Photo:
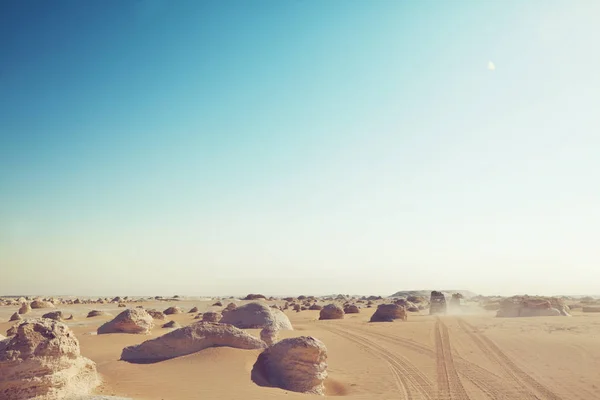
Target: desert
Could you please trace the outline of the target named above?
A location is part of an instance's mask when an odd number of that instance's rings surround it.
[[[49,316],[45,308],[32,308],[21,320],[9,321],[16,312],[37,300],[32,297],[0,299],[0,330],[6,337],[0,346],[0,395],[6,400],[75,398],[92,399],[104,396],[141,400],[213,398],[218,399],[264,399],[342,397],[353,399],[538,399],[543,400],[600,399],[600,313],[589,312],[600,300],[533,296],[491,297],[467,295],[436,291],[427,298],[421,292],[400,292],[391,297],[341,296],[298,298],[204,298],[184,297],[155,299],[151,298],[87,299],[82,297],[46,299],[55,311]],[[26,333],[42,330],[53,332],[47,346],[39,344]],[[146,310],[179,310],[167,313],[170,324],[152,318]],[[30,387],[37,374],[47,387],[37,392]],[[218,315],[218,322],[195,319],[196,313]],[[421,310],[410,312],[402,305],[412,300],[423,306]],[[453,307],[441,310],[439,305],[442,295]],[[71,320],[57,319],[56,315],[74,315]],[[303,304],[305,311],[294,311],[294,304]],[[489,304],[500,304],[497,311],[489,311]],[[27,354],[24,343],[34,347]],[[68,344],[54,345],[52,341],[64,341]]]

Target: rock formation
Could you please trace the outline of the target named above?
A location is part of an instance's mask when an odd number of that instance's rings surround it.
[[[198,307],[195,306],[189,310],[188,313],[197,313],[198,311]]]
[[[3,341],[0,347],[0,398],[10,400],[40,399],[49,400],[68,399],[89,394],[100,382],[97,375],[95,363],[80,355],[79,343],[72,331],[63,323],[43,318],[23,321],[12,329],[13,336]]]
[[[219,313],[215,312],[207,312],[202,315],[202,321],[206,322],[210,322],[217,323],[221,319],[221,315]]]
[[[218,301],[214,303],[213,306],[216,307],[222,307],[223,305],[221,301]]]
[[[19,307],[18,313],[22,315],[23,314],[29,313],[32,310],[29,304],[25,302],[24,302],[20,308]]]
[[[92,310],[87,314],[87,318],[90,318],[98,316],[110,316],[110,314],[106,312],[99,310]]]
[[[166,317],[163,313],[163,312],[153,309],[149,309],[148,311],[147,309],[148,314],[154,319],[164,320]]]
[[[266,301],[266,297],[264,295],[260,294],[249,294],[242,300],[256,300],[265,299]]]
[[[55,311],[51,312],[43,314],[42,318],[53,319],[51,320],[61,321],[63,320],[63,316],[62,311]]]
[[[371,316],[370,322],[392,322],[396,319],[400,319],[406,322],[407,318],[406,310],[404,307],[397,304],[382,304],[377,307],[376,312]]]
[[[267,344],[267,346],[270,346],[277,342],[278,334],[279,330],[272,326],[268,326],[270,327],[266,327],[261,330],[260,335],[261,340]]]
[[[360,312],[360,310],[357,305],[352,304],[348,304],[350,305],[346,305],[343,310],[345,314],[349,314],[358,313]]]
[[[568,307],[562,299],[554,297],[530,296],[514,296],[509,298],[504,299],[499,303],[500,307],[496,315],[498,317],[523,317],[546,316],[570,316]]]
[[[39,300],[40,299],[32,301],[32,302],[30,306],[33,309],[49,308],[53,308],[55,307],[53,303],[47,301]]]
[[[149,333],[150,329],[154,326],[153,318],[144,309],[127,309],[119,314],[119,315],[112,320],[107,322],[98,328],[97,334],[117,333],[121,333],[144,334]]]
[[[138,363],[152,363],[194,353],[209,347],[216,347],[225,346],[243,349],[258,349],[265,348],[265,344],[260,340],[233,326],[202,322],[199,322],[183,328],[177,329],[157,338],[146,341],[140,344],[124,348],[121,356],[121,360]]]
[[[23,319],[22,318],[18,312],[16,312],[10,317],[9,322],[15,321],[19,321]]]
[[[175,321],[170,321],[162,325],[162,328],[181,328],[181,325]]]
[[[249,303],[223,314],[223,316],[220,322],[226,324],[232,325],[242,329],[251,329],[249,328],[261,329],[269,326],[273,326],[278,329],[283,330],[293,330],[292,325],[287,316],[280,310],[271,308],[264,304],[258,303]]]
[[[223,311],[223,312],[235,310],[237,307],[238,306],[234,303],[229,303],[225,308]]]
[[[438,291],[432,291],[430,299],[430,315],[442,314],[446,314],[446,301],[445,297],[443,293]]]
[[[324,306],[322,310],[320,312],[319,320],[344,319],[344,310],[339,306],[335,304],[329,304],[325,306]]]
[[[271,346],[261,353],[252,370],[252,378],[255,383],[265,386],[273,386],[292,391],[312,394],[325,395],[324,382],[327,376],[327,349],[321,341],[312,337],[302,336],[282,340]]]
[[[166,315],[170,315],[183,313],[183,311],[181,308],[177,307],[170,307],[165,310],[162,312]]]

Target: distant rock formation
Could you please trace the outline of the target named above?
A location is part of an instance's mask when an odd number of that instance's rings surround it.
[[[276,327],[270,326],[262,329],[260,333],[260,337],[262,341],[266,343],[267,346],[270,346],[277,342],[279,330]]]
[[[31,312],[32,310],[29,304],[25,302],[24,302],[20,308],[19,307],[18,313],[22,315]]]
[[[55,307],[53,303],[47,301],[39,300],[33,300],[30,306],[33,309],[49,308],[53,308]]]
[[[181,325],[175,321],[171,321],[173,320],[170,321],[162,325],[162,328],[181,328]]]
[[[1,343],[0,350],[0,398],[10,400],[41,399],[64,399],[87,395],[100,383],[94,362],[81,356],[80,352],[79,343],[72,331],[63,323],[48,319],[39,318],[23,321],[12,329],[12,336]]]
[[[22,319],[21,315],[17,312],[16,312],[10,317],[9,322],[22,320]]]
[[[121,313],[111,321],[107,322],[98,328],[97,333],[99,334],[118,333],[147,334],[154,325],[152,316],[142,309],[127,309]]]
[[[309,310],[322,310],[323,308],[323,306],[319,305],[315,303],[316,304],[312,304],[309,308]]]
[[[166,316],[162,312],[155,309],[148,309],[147,311],[150,316],[154,319],[162,320],[166,319]]]
[[[221,320],[221,314],[216,312],[207,312],[202,315],[202,321],[207,322],[217,323],[218,322]]]
[[[249,294],[242,300],[256,300],[265,299],[266,301],[266,297],[264,295],[260,294]]]
[[[63,320],[63,316],[62,311],[55,311],[47,313],[45,313],[42,317],[42,318],[53,319],[51,320],[61,321]]]
[[[321,395],[325,394],[324,382],[327,377],[327,350],[324,344],[314,337],[301,336],[293,338],[284,339],[271,346],[261,353],[252,370],[252,378],[254,382],[262,386],[272,386],[296,392]]]
[[[446,314],[447,309],[445,296],[442,292],[436,291],[432,291],[430,298],[430,315]]]
[[[223,305],[221,301],[218,301],[214,303],[213,306],[216,307],[222,307]]]
[[[233,310],[235,310],[237,307],[238,306],[234,303],[229,303],[225,308],[223,311],[223,312],[227,312]]]
[[[377,307],[376,312],[371,316],[370,322],[392,322],[397,319],[400,319],[406,322],[407,318],[406,310],[404,307],[397,304],[382,304]]]
[[[509,298],[504,299],[499,303],[500,307],[496,315],[498,317],[523,317],[546,316],[570,316],[568,307],[562,299],[555,297],[531,296],[514,296]]]
[[[90,318],[98,316],[110,316],[110,314],[104,311],[98,310],[93,310],[89,312],[88,311],[87,318]]]
[[[195,306],[189,310],[188,313],[197,313],[199,311],[198,307]]]
[[[180,307],[176,307],[170,307],[163,311],[163,314],[168,315],[178,314],[183,313],[183,311]]]
[[[255,302],[241,306],[224,314],[220,322],[224,324],[229,324],[237,327],[241,329],[252,329],[250,328],[261,329],[267,327],[272,326],[280,330],[293,330],[292,325],[287,316],[280,310],[271,308],[264,304]]]
[[[325,306],[324,306],[322,310],[320,312],[319,320],[344,319],[344,310],[339,306],[335,304],[329,304]]]
[[[161,361],[197,352],[209,347],[219,347],[224,346],[245,349],[259,349],[267,347],[262,341],[231,325],[227,325],[199,322],[186,327],[177,329],[157,338],[146,341],[138,345],[130,346],[123,349],[121,359],[125,361],[136,363],[149,363]]]
[[[343,310],[345,314],[350,314],[359,313],[360,311],[359,307],[353,304],[349,304],[345,306]]]

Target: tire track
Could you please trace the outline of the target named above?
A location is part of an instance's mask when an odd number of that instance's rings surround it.
[[[468,380],[482,392],[491,400],[515,400],[515,394],[512,388],[506,386],[505,379],[490,371],[482,367],[459,356],[453,357],[457,372],[464,378]],[[433,349],[412,340],[371,331],[367,329],[351,328],[345,326],[345,329],[352,332],[361,333],[379,338],[393,344],[399,345],[417,353],[435,360],[436,358],[436,353]]]
[[[541,400],[542,399],[551,400],[562,400],[562,398],[553,392],[547,387],[540,383],[531,376],[517,366],[493,341],[483,334],[474,326],[459,318],[458,323],[462,330],[467,333],[484,354],[492,361],[499,365],[522,389],[521,396],[526,396],[522,398]],[[535,392],[543,396],[540,398]]]
[[[445,324],[438,318],[435,325],[436,364],[438,391],[438,400],[454,399],[461,400],[470,400],[468,395],[462,384],[455,367],[452,352],[448,330]]]
[[[396,356],[392,354],[384,347],[363,336],[336,328],[330,325],[326,326],[323,323],[323,328],[333,333],[352,341],[360,347],[372,353],[387,362],[394,375],[396,383],[402,390],[408,400],[414,400],[418,399],[431,400],[435,399],[433,385],[425,375],[412,364],[402,356]]]

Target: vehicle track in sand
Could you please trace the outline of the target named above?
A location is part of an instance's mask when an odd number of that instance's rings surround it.
[[[360,347],[364,349],[385,361],[391,370],[399,390],[407,400],[432,400],[436,399],[434,386],[427,376],[403,356],[399,356],[389,352],[389,350],[368,338],[328,324],[323,324],[323,328],[356,344]]]
[[[471,400],[463,386],[455,366],[452,351],[448,329],[444,323],[438,318],[435,323],[434,334],[436,350],[436,366],[437,376],[438,400],[444,400],[448,399],[453,400]]]
[[[457,319],[459,327],[471,338],[477,347],[484,353],[486,357],[499,366],[521,389],[519,394],[521,399],[550,400],[561,400],[563,399],[547,387],[536,380],[520,368],[491,340],[472,325],[460,318]]]
[[[493,372],[482,367],[455,354],[453,357],[456,369],[460,376],[469,381],[481,391],[488,398],[492,400],[515,400],[515,395],[514,390],[506,385],[506,380]],[[344,328],[352,332],[385,341],[390,344],[398,345],[412,351],[427,357],[435,361],[437,356],[434,349],[413,340],[372,331],[373,330],[356,327],[350,328],[345,325]]]

